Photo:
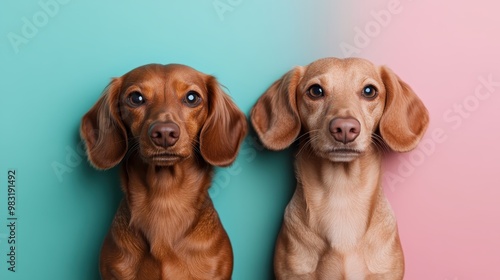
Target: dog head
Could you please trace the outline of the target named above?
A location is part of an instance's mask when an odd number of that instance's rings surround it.
[[[136,68],[123,76],[112,80],[99,100],[84,116],[81,123],[80,134],[86,145],[90,162],[98,169],[108,169],[118,164],[128,152],[138,152],[144,162],[158,166],[169,166],[199,153],[207,163],[218,166],[227,166],[234,161],[242,141],[248,131],[245,116],[223,91],[215,78],[183,65],[173,64],[167,65],[151,64]]]
[[[288,147],[295,141],[301,132],[306,135],[306,142],[318,156],[337,162],[348,162],[363,154],[375,145],[376,138],[381,138],[393,151],[402,152],[415,148],[427,128],[429,120],[427,109],[411,88],[387,67],[377,67],[367,60],[356,58],[341,59],[333,58],[326,58],[314,62],[307,66],[294,68],[277,81],[260,97],[251,112],[251,122],[264,145],[271,150],[280,150]]]

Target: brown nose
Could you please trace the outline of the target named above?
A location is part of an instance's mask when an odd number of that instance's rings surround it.
[[[151,126],[149,130],[149,135],[154,144],[158,146],[166,148],[174,145],[178,141],[180,134],[180,130],[178,125],[172,122],[165,122],[167,123],[159,122],[161,123],[156,123]]]
[[[331,133],[335,140],[341,142],[345,144],[349,143],[355,140],[359,136],[360,130],[360,125],[359,121],[353,118],[336,118],[330,121],[329,129]]]

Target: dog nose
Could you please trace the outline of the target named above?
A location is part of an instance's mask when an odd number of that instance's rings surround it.
[[[180,130],[178,125],[172,122],[168,122],[164,123],[156,123],[151,126],[149,130],[149,135],[154,144],[158,146],[166,148],[174,145],[178,141],[180,134]]]
[[[330,132],[336,141],[341,142],[345,144],[349,143],[355,140],[359,136],[360,130],[360,125],[359,121],[353,118],[336,118],[331,121],[329,127]]]

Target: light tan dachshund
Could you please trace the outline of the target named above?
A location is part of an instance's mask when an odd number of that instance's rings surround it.
[[[383,150],[387,147],[397,152],[409,151],[416,146],[426,130],[429,121],[428,112],[421,101],[407,84],[386,67],[376,67],[369,61],[356,58],[343,59],[324,58],[304,67],[296,67],[274,83],[258,100],[251,113],[251,121],[263,144],[271,150],[283,150],[298,139],[298,148],[295,162],[297,185],[295,192],[285,211],[284,220],[275,247],[274,268],[277,279],[354,279],[402,279],[404,272],[404,260],[395,217],[381,187],[381,162]]]
[[[247,123],[244,115],[221,89],[215,78],[183,65],[166,65],[152,64],[136,68],[123,76],[112,80],[104,94],[83,118],[81,125],[81,135],[86,145],[88,157],[93,166],[99,169],[107,169],[121,163],[121,179],[124,196],[101,250],[100,267],[102,279],[107,280],[145,279],[230,279],[233,267],[233,256],[230,241],[208,194],[214,166],[227,166],[233,162],[247,131]]]

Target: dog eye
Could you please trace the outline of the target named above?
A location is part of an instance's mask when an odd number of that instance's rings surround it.
[[[135,91],[131,93],[128,98],[129,104],[132,106],[137,107],[145,103],[145,99],[142,95],[142,94],[136,91]]]
[[[373,85],[368,85],[363,88],[362,94],[365,98],[372,99],[376,97],[378,93],[376,89]]]
[[[324,91],[320,85],[316,84],[314,84],[308,89],[307,93],[311,98],[316,99],[320,98],[324,96]]]
[[[193,91],[189,91],[186,95],[184,101],[187,106],[191,107],[195,107],[201,103],[201,98],[199,94],[197,92]]]

